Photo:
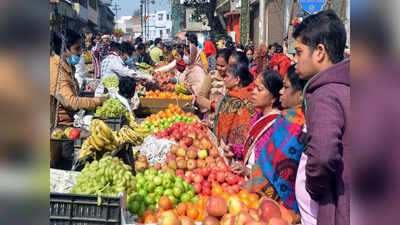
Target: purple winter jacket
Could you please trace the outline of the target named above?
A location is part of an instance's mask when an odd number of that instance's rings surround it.
[[[305,92],[306,106],[306,121],[308,137],[307,147],[305,151],[308,156],[308,160],[306,164],[306,189],[314,200],[318,202],[319,206],[317,220],[319,225],[350,225],[350,142],[349,138],[350,100],[350,61],[343,61],[331,67],[314,77],[309,83]]]

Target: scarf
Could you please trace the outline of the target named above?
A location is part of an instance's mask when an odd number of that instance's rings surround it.
[[[182,73],[185,69],[187,65],[183,59],[181,60],[180,61],[176,63],[176,67],[178,71]]]
[[[274,122],[276,117],[280,114],[279,110],[274,109],[268,114],[263,116],[262,112],[257,113],[257,114],[253,119],[251,123],[252,124],[250,128],[244,145],[244,149],[243,153],[244,157],[244,163],[246,164],[252,152],[254,151],[256,162],[259,157],[262,148],[264,143],[268,140],[270,136],[268,131]]]
[[[226,143],[232,144],[233,150],[237,155],[243,155],[243,144],[247,136],[248,130],[250,126],[251,118],[257,113],[253,105],[250,101],[251,93],[248,87],[244,87],[239,89],[229,91],[225,94],[218,107],[217,113],[214,122],[214,127],[213,132],[217,137],[218,141],[222,140]]]
[[[207,57],[209,57],[209,56],[217,54],[216,48],[215,47],[213,43],[211,42],[213,41],[207,40],[204,43],[204,51]]]
[[[305,118],[301,106],[285,110],[276,118],[274,123],[270,130],[272,135],[264,145],[261,151],[260,157],[257,161],[256,166],[252,172],[253,184],[254,189],[260,188],[264,185],[270,185],[286,207],[299,212],[298,206],[295,197],[295,179],[300,158],[304,145],[300,139],[302,133],[302,129],[305,123]]]

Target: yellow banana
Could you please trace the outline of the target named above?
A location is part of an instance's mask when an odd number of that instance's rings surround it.
[[[104,144],[104,141],[97,136],[93,136],[93,135],[88,138],[91,140],[90,143],[91,144],[95,147],[96,150],[100,151]]]

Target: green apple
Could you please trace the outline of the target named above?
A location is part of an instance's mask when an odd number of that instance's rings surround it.
[[[175,186],[173,189],[174,196],[179,197],[181,196],[183,192],[182,188],[178,187]]]

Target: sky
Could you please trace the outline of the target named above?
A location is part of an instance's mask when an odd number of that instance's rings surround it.
[[[118,19],[122,16],[131,16],[136,9],[140,9],[140,0],[113,0],[113,6],[110,8],[113,9],[114,7],[115,2],[118,2],[120,10],[117,15]],[[170,0],[154,0],[155,4],[153,5],[149,3],[150,13],[161,10],[170,9]]]

